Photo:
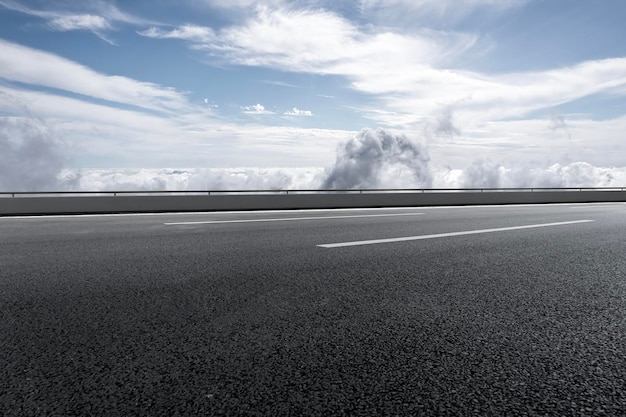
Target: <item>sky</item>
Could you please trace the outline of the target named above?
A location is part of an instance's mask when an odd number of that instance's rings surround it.
[[[626,185],[626,2],[620,0],[233,0],[0,0],[0,189],[11,190],[189,187],[369,187]]]

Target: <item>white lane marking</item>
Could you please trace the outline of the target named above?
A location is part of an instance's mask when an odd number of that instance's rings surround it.
[[[607,208],[620,207],[620,208],[626,205],[626,203],[612,202],[614,203],[588,203],[584,205],[580,206],[569,207],[572,209],[580,209],[592,207],[597,208],[595,207]]]
[[[348,242],[325,244],[316,245],[316,246],[326,248],[333,248],[354,246],[375,244],[407,241],[449,237],[466,235],[488,233],[525,229],[545,227],[591,222],[595,220],[579,220],[577,221],[572,221],[552,223],[538,224],[520,226],[497,228],[455,232],[426,235],[395,238],[380,239]]]
[[[164,225],[186,225],[209,224],[240,223],[265,222],[295,221],[302,220],[317,220],[338,219],[359,218],[382,217],[411,216],[425,214],[423,213],[399,213],[395,214],[385,214],[363,215],[332,216],[297,217],[277,218],[250,219],[230,220],[197,221],[183,222],[174,222],[164,223]]]

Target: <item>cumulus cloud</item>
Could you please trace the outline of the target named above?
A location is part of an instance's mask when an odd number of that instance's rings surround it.
[[[476,160],[463,171],[461,188],[496,188],[500,187],[506,172],[505,168],[499,165],[493,163],[489,160]]]
[[[308,110],[302,110],[295,107],[293,109],[285,112],[284,115],[293,116],[302,116],[309,117],[313,116],[313,115],[312,111]]]
[[[219,108],[219,105],[215,103],[214,102],[209,100],[208,98],[205,98],[204,97],[203,102],[211,108]]]
[[[79,171],[68,169],[62,171],[56,175],[66,189],[70,183],[72,189],[95,191],[111,191],[118,190],[135,191],[236,190],[278,190],[327,189],[329,169],[319,167],[301,168],[222,168],[206,169],[202,168],[180,169],[84,169]],[[432,170],[432,188],[481,188],[602,187],[623,187],[626,182],[626,167],[597,167],[587,163],[579,162],[566,165],[555,164],[549,167],[520,168],[508,167],[486,160],[479,160],[464,169]],[[376,182],[370,183],[369,187],[402,188],[422,188],[415,184],[415,173],[403,166],[399,169],[390,164],[379,170],[378,177],[383,180],[382,184]]]
[[[434,183],[437,188],[546,188],[611,187],[623,187],[626,182],[626,167],[597,167],[585,162],[575,162],[567,165],[555,164],[548,167],[529,167],[521,166],[513,167],[494,162],[488,159],[477,159],[464,169],[448,170],[439,170],[434,173],[435,179]]]
[[[268,110],[266,110],[265,106],[259,103],[257,103],[257,104],[249,106],[242,106],[241,109],[242,109],[244,113],[248,114],[263,115],[274,114],[274,113]]]
[[[577,162],[566,165],[556,164],[549,167],[545,172],[546,176],[557,179],[558,183],[564,187],[623,187],[626,183],[626,167],[597,167],[585,162]]]
[[[397,186],[401,178],[404,186],[412,188],[429,187],[432,181],[428,153],[424,146],[411,140],[404,135],[388,132],[382,129],[373,130],[369,129],[363,129],[351,139],[344,143],[338,148],[335,164],[327,170],[326,175],[321,187],[327,189],[374,188]]]
[[[229,168],[219,169],[192,168],[188,169],[90,169],[81,171],[79,188],[85,190],[108,191],[118,190],[122,191],[169,190],[175,191],[196,190],[272,190],[299,189],[311,189],[318,188],[323,169],[319,168]],[[73,172],[69,170],[64,172],[70,174]]]
[[[0,191],[47,191],[71,188],[79,178],[79,174],[67,175],[62,181],[59,176],[66,162],[64,145],[56,136],[53,129],[43,120],[32,116],[28,117],[0,117],[0,181]],[[0,91],[0,99],[5,100],[17,101],[18,99]]]

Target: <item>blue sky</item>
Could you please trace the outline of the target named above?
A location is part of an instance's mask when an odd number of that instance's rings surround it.
[[[326,167],[335,162],[337,146],[355,136],[362,128],[382,129],[404,135],[428,149],[432,166],[458,169],[483,159],[508,166],[546,166],[582,161],[599,167],[626,166],[626,3],[622,0],[264,0],[158,0],[108,1],[0,0],[0,115],[3,131],[16,141],[25,125],[20,120],[39,120],[63,152],[63,165],[70,168],[259,167]]]

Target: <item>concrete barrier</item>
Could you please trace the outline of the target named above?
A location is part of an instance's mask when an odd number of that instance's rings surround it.
[[[126,213],[257,210],[357,208],[396,207],[518,204],[567,203],[608,202],[626,202],[626,191],[593,190],[589,191],[497,191],[475,192],[378,192],[314,193],[266,194],[175,195],[144,195],[52,196],[21,196],[0,198],[0,215],[86,214],[107,213]]]

